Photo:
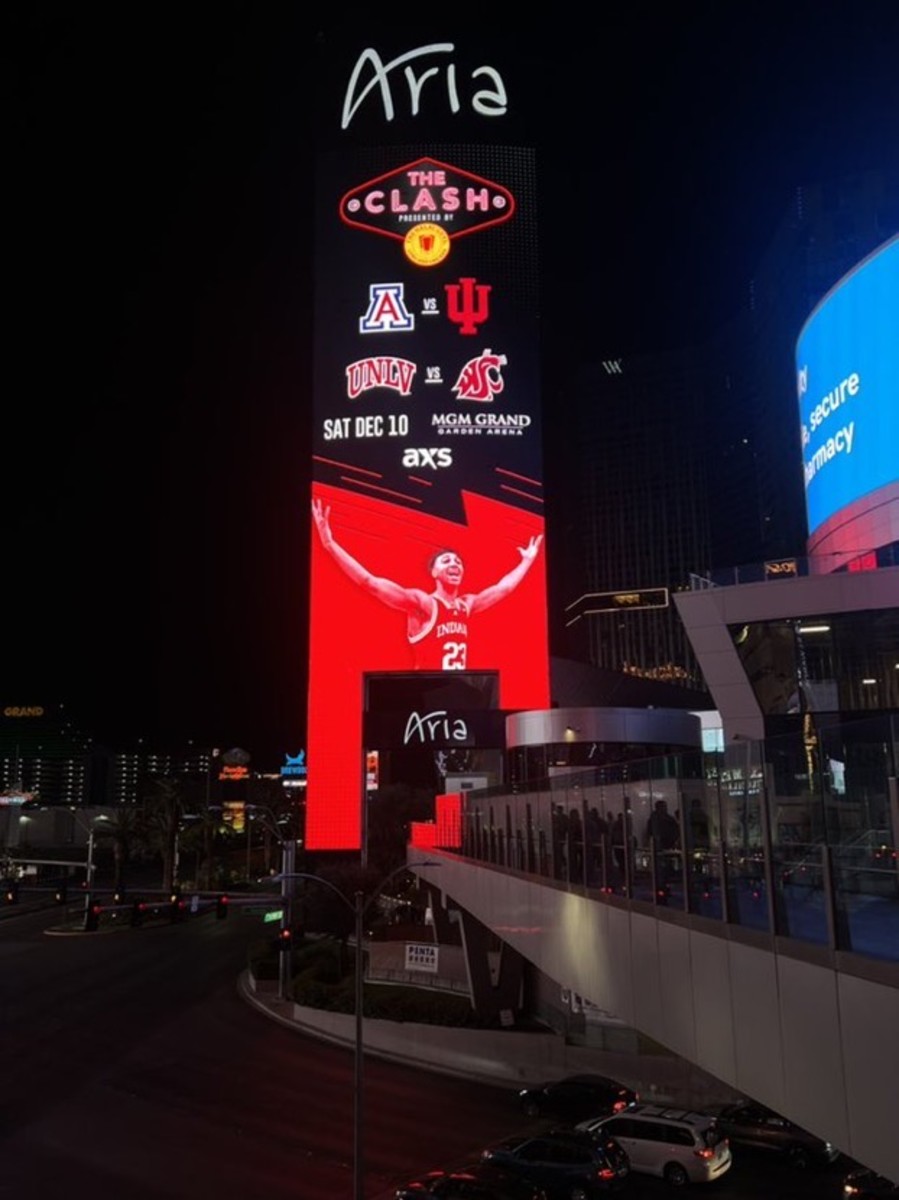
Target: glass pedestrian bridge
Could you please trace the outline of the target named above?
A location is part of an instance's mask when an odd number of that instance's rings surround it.
[[[851,721],[806,721],[798,733],[761,742],[734,741],[720,752],[697,751],[568,772],[440,798],[434,826],[414,827],[409,857],[433,860],[413,869],[432,894],[434,913],[457,914],[475,1002],[512,1007],[520,1001],[523,976],[514,981],[513,963],[531,963],[543,996],[547,987],[576,994],[735,1089],[787,1117],[889,1178],[899,1178],[895,1115],[899,1108],[899,798],[896,774],[899,716],[889,713]]]
[[[475,860],[605,896],[631,900],[838,951],[899,962],[899,856],[895,831],[899,814],[895,754],[899,736],[899,716],[879,716],[792,737],[740,743],[718,753],[690,752],[565,773],[538,781],[462,794],[460,853]],[[650,819],[661,803],[673,820],[669,837],[653,838]]]

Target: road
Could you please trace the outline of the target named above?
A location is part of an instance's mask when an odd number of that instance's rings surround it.
[[[199,916],[177,925],[62,937],[44,932],[60,916],[53,910],[0,921],[0,1063],[0,1196],[26,1200],[284,1200],[347,1200],[352,1193],[353,1054],[270,1022],[239,998],[235,985],[251,940],[264,935],[260,921],[234,911],[226,922]],[[460,1162],[488,1142],[524,1127],[508,1087],[495,1088],[372,1059],[365,1070],[365,1183],[367,1200],[386,1200],[397,1181],[428,1168]],[[717,1200],[839,1200],[839,1170],[808,1176],[746,1159],[712,1190]],[[651,1198],[667,1191],[653,1181],[635,1180],[629,1195]]]

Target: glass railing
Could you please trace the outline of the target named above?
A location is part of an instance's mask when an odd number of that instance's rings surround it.
[[[690,574],[690,590],[702,590],[715,587],[724,587],[750,583],[775,581],[805,576],[828,575],[837,572],[864,572],[899,565],[899,548],[894,544],[863,552],[821,554],[813,556],[786,556],[762,562],[713,569],[703,574]]]
[[[837,789],[826,771],[820,775],[806,736],[740,743],[720,753],[703,755],[704,770],[696,772],[697,752],[560,775],[549,779],[462,794],[462,846],[447,846],[470,858],[578,890],[681,911],[757,931],[884,960],[899,961],[899,856],[892,820],[899,821],[899,793],[896,776],[899,718],[888,715],[843,726],[844,761]],[[827,742],[840,731],[828,725]]]

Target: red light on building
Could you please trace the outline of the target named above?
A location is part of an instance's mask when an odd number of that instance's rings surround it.
[[[460,849],[462,841],[461,832],[462,797],[458,792],[436,796],[436,811],[437,845],[449,849]]]

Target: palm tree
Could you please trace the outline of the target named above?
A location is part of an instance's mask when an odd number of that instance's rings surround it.
[[[123,891],[125,872],[133,846],[141,839],[141,814],[137,809],[129,807],[116,808],[114,815],[106,818],[100,830],[104,837],[109,837],[112,842],[114,869],[114,889],[117,893]]]
[[[184,810],[184,798],[180,782],[170,777],[152,779],[152,791],[144,799],[140,823],[142,832],[148,844],[162,856],[162,890],[171,890],[176,882],[175,874],[179,829]]]

